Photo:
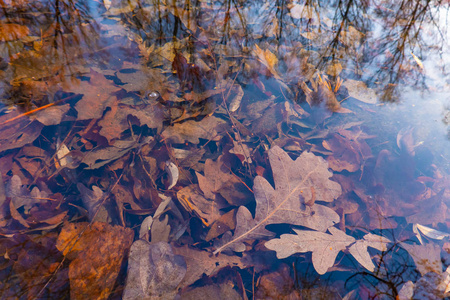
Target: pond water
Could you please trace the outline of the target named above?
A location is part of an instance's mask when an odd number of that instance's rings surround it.
[[[439,299],[449,295],[450,234],[448,210],[450,203],[450,48],[448,28],[449,1],[259,1],[67,1],[0,1],[0,290],[1,298],[148,299],[188,299],[212,297],[229,299]]]

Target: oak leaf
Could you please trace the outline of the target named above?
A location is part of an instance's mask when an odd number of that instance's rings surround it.
[[[285,258],[295,253],[312,251],[312,260],[315,270],[322,275],[326,273],[329,267],[332,267],[335,261],[337,254],[355,241],[355,239],[334,227],[330,227],[328,230],[331,234],[315,231],[308,231],[293,229],[297,234],[285,234],[281,235],[280,239],[274,239],[265,243],[265,245],[268,249],[275,250],[279,259]]]
[[[324,159],[308,152],[304,152],[294,161],[279,147],[275,146],[268,153],[270,164],[272,168],[275,185],[275,190],[265,178],[257,176],[254,181],[254,192],[257,204],[254,219],[247,207],[241,206],[236,215],[236,228],[233,238],[219,247],[214,253],[227,249],[243,249],[242,242],[247,239],[257,239],[273,237],[273,233],[265,229],[266,225],[277,223],[286,223],[303,226],[316,230],[323,231],[338,222],[340,218],[332,209],[313,202],[318,201],[331,202],[341,194],[341,186],[328,178],[333,174],[328,169],[328,164]]]
[[[330,267],[332,267],[339,252],[348,248],[351,255],[364,267],[373,273],[375,267],[367,250],[368,246],[383,251],[387,251],[386,245],[392,241],[384,237],[370,233],[366,235],[361,240],[357,240],[344,232],[334,227],[331,227],[327,229],[331,234],[320,232],[293,229],[297,234],[285,234],[281,235],[280,239],[274,239],[265,243],[266,247],[277,252],[277,257],[280,259],[285,258],[295,253],[312,252],[312,262],[314,267],[319,274],[325,274]]]

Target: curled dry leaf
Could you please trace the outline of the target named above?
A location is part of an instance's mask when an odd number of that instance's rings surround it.
[[[248,239],[257,239],[273,237],[273,233],[265,229],[266,225],[277,223],[288,223],[303,226],[321,231],[325,231],[329,227],[339,222],[340,218],[332,209],[313,202],[318,201],[331,202],[341,194],[341,188],[339,184],[329,179],[332,174],[328,169],[328,164],[324,159],[308,152],[304,152],[294,161],[280,147],[276,146],[269,150],[269,159],[275,183],[275,190],[265,178],[257,176],[254,181],[254,191],[257,204],[254,218],[249,210],[242,205],[239,209],[236,216],[236,228],[233,238],[219,247],[214,253],[218,253],[228,248],[235,249],[243,249],[242,242]]]
[[[168,175],[169,185],[167,188],[169,190],[177,184],[178,179],[179,175],[179,171],[177,166],[172,162],[170,161],[166,161],[165,164],[165,170]]]

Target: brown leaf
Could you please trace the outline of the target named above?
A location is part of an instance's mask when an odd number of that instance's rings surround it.
[[[112,82],[108,80],[101,74],[91,70],[89,82],[82,81],[77,85],[72,86],[68,91],[83,94],[83,98],[77,102],[75,108],[78,112],[78,120],[97,119],[101,117],[105,108],[118,99],[111,94],[120,90],[120,88],[115,86]]]
[[[134,234],[133,230],[119,226],[112,226],[106,223],[94,222],[89,228],[87,223],[80,223],[76,224],[68,223],[64,226],[58,238],[57,244],[57,248],[66,255],[70,255],[73,259],[69,266],[70,290],[71,299],[107,299],[113,288],[121,267],[122,261],[129,249],[133,240]],[[81,233],[81,237],[77,240],[77,238]]]
[[[244,298],[233,288],[234,283],[230,282],[225,283],[217,284],[210,284],[205,286],[197,287],[191,290],[186,291],[184,290],[181,292],[180,299],[187,300],[212,299],[240,300]]]
[[[207,241],[209,241],[230,230],[234,230],[235,226],[236,226],[235,209],[232,210],[224,214],[219,218],[211,225],[207,235],[205,239]]]
[[[36,118],[38,121],[46,126],[54,125],[58,125],[61,121],[63,117],[68,111],[70,108],[70,104],[64,104],[66,105],[54,106],[50,107],[40,111],[36,114]]]
[[[209,116],[204,118],[200,121],[189,120],[181,124],[175,124],[172,126],[166,128],[162,133],[162,137],[168,140],[168,142],[182,144],[186,142],[186,141],[195,144],[199,144],[199,138],[210,140],[219,140],[220,137],[218,135],[226,130],[226,123],[224,120],[217,118],[213,116]]]
[[[12,41],[20,39],[28,35],[29,34],[29,30],[27,26],[22,25],[18,24],[6,23],[0,23],[0,41],[3,42]]]
[[[255,43],[255,48],[253,51],[253,53],[263,65],[267,67],[267,68],[272,74],[276,79],[281,79],[281,78],[275,69],[275,67],[278,62],[276,55],[272,53],[269,49],[263,50],[256,44]]]
[[[214,257],[212,254],[205,251],[197,250],[189,247],[186,245],[182,247],[173,247],[173,252],[178,255],[181,255],[185,259],[187,267],[186,275],[182,282],[181,281],[180,287],[188,286],[196,281],[201,278],[203,274],[210,276],[214,274],[221,269],[228,266],[233,267],[238,267],[242,269],[245,268],[240,258],[236,256],[232,256],[222,255],[218,257]]]
[[[223,160],[223,156],[221,156],[215,161],[208,159],[206,160],[204,170],[204,176],[197,172],[196,173],[200,187],[206,197],[212,200],[216,199],[216,195],[222,187],[226,184],[231,181],[236,183],[237,180],[225,166]]]
[[[108,221],[108,213],[105,207],[105,203],[103,203],[104,197],[104,193],[100,188],[96,186],[92,186],[92,190],[86,187],[82,183],[78,183],[77,186],[80,192],[83,203],[88,212],[89,216],[89,220],[92,221],[95,216],[95,221],[100,221],[104,222]]]
[[[161,108],[156,105],[149,105],[142,109],[137,108],[126,105],[120,105],[116,103],[111,106],[111,110],[106,113],[102,120],[98,121],[98,125],[102,127],[100,134],[108,139],[109,142],[114,139],[119,138],[123,132],[131,127],[129,116],[135,117],[139,120],[140,126],[146,125],[150,128],[158,129],[158,133],[161,130],[164,114]]]
[[[26,186],[22,185],[22,181],[18,175],[13,175],[6,188],[6,195],[12,199],[11,201],[14,205],[15,209],[16,208],[24,207],[26,214],[30,208],[36,204],[41,203],[47,201],[42,199],[48,198],[46,192],[41,192],[38,187],[34,187],[30,193]]]
[[[89,166],[85,169],[96,169],[101,167],[107,164],[124,156],[133,149],[141,145],[141,144],[134,140],[115,140],[112,146],[88,152],[81,161]],[[149,142],[152,138],[149,137],[146,141]]]
[[[322,275],[326,273],[328,269],[334,265],[337,254],[355,241],[355,239],[334,227],[327,228],[331,234],[320,232],[293,229],[297,234],[285,234],[281,235],[280,239],[274,239],[265,243],[265,245],[268,249],[275,250],[279,259],[285,258],[297,252],[312,252],[312,260],[315,270]]]
[[[262,275],[259,279],[256,292],[256,299],[301,299],[300,295],[295,294],[299,292],[295,290],[294,281],[290,274],[290,270],[288,265],[282,264],[277,271]]]
[[[348,79],[343,83],[343,86],[347,88],[350,97],[352,97],[360,101],[370,104],[376,104],[377,102],[377,96],[374,90],[370,88],[368,88],[364,82]]]
[[[132,246],[130,251],[128,263],[128,274],[125,289],[123,295],[123,299],[173,299],[177,293],[176,289],[185,276],[186,272],[186,263],[183,257],[175,254],[173,249],[168,243],[160,242],[155,244],[151,244],[143,240],[137,240]]]
[[[6,124],[2,124],[0,130],[0,152],[11,149],[19,148],[34,141],[40,134],[43,126],[40,122],[34,121],[30,122],[27,118],[22,118],[22,119],[15,121],[10,122]],[[0,117],[0,124],[19,115],[17,112],[12,112],[12,113],[4,115]]]
[[[304,204],[312,198],[311,186],[315,191],[316,201],[322,201],[331,202],[341,194],[341,186],[337,183],[328,179],[332,174],[328,169],[328,165],[324,159],[306,151],[294,161],[280,147],[276,146],[269,150],[269,160],[272,168],[275,185],[275,190],[265,178],[257,176],[254,181],[254,191],[257,204],[254,220],[246,207],[241,206],[238,211],[236,229],[232,240],[219,247],[215,252],[215,254],[227,248],[235,248],[242,249],[242,242],[247,239],[258,239],[272,237],[274,234],[265,229],[266,225],[277,223],[286,223],[303,226],[313,229],[324,231],[329,227],[339,222],[339,216],[331,209],[320,204],[306,205]]]
[[[422,276],[429,272],[434,272],[438,274],[442,273],[442,265],[440,252],[441,252],[440,246],[435,244],[419,245],[414,245],[408,244],[401,242],[400,245],[410,254],[414,261],[418,270]]]
[[[219,203],[214,200],[207,199],[201,194],[197,185],[193,184],[183,188],[177,194],[177,198],[187,211],[191,211],[195,212],[198,216],[204,220],[203,222],[208,226],[215,221],[220,218],[221,214],[220,209],[228,205],[225,203]]]
[[[323,141],[324,148],[333,152],[334,155],[328,156],[327,160],[330,167],[335,171],[340,172],[346,170],[350,172],[354,172],[360,170],[362,162],[362,158],[358,149],[358,143],[352,142],[337,134],[333,134],[328,140]]]

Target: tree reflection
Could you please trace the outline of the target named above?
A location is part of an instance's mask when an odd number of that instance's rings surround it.
[[[17,37],[4,42],[2,56],[10,65],[2,77],[4,91],[14,103],[29,106],[31,101],[37,101],[42,104],[42,97],[46,98],[43,102],[52,102],[55,93],[60,88],[59,84],[66,84],[67,80],[71,81],[73,75],[84,73],[83,67],[92,54],[102,46],[98,35],[99,27],[93,19],[92,9],[88,4],[74,1],[45,1],[43,2],[19,2],[12,6],[5,3],[0,3],[3,11],[2,21],[6,23],[13,23],[24,28],[28,28],[29,35],[26,39]]]

